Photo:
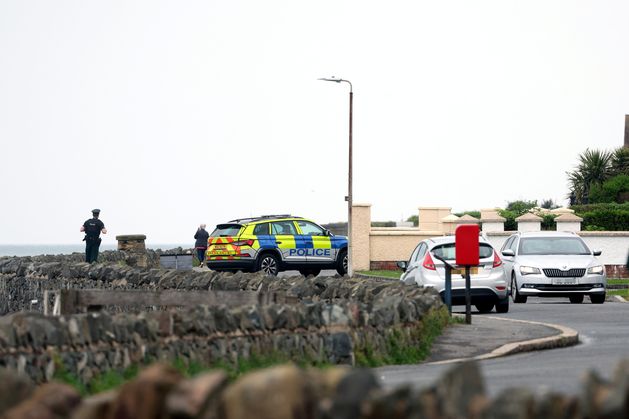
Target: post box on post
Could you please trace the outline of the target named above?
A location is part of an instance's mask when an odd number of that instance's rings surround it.
[[[465,267],[465,290],[466,312],[466,323],[471,325],[471,292],[470,269],[473,266],[478,266],[479,262],[479,227],[475,224],[459,225],[455,231],[455,245],[456,265]]]

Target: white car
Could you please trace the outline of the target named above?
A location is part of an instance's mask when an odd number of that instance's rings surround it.
[[[455,267],[455,236],[445,236],[427,239],[420,242],[411,255],[408,261],[403,261],[396,263],[404,272],[400,278],[401,282],[427,287],[433,287],[444,299],[445,293],[445,265],[439,258],[444,259],[450,265]],[[471,303],[482,313],[489,312],[495,307],[497,313],[506,313],[509,309],[509,302],[508,285],[502,263],[497,251],[483,237],[479,237],[479,266],[471,268],[470,276],[471,292]],[[459,268],[452,271],[452,305],[465,305],[465,289],[464,268]]]
[[[573,232],[524,232],[515,234],[509,237],[501,249],[507,277],[510,281],[510,292],[514,303],[526,303],[528,296],[547,297],[568,297],[571,303],[582,303],[587,294],[593,304],[603,304],[605,300],[607,281],[605,268],[596,257],[600,255],[602,251],[591,251],[583,240]]]

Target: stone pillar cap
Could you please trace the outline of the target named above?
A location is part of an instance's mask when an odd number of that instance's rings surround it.
[[[562,222],[582,222],[583,220],[584,219],[572,213],[563,213],[563,214],[555,218],[555,221]]]
[[[116,240],[121,241],[128,240],[126,241],[133,240],[144,240],[146,239],[146,235],[140,234],[133,234],[129,235],[120,235],[116,236]]]
[[[520,216],[515,219],[516,222],[540,222],[543,220],[542,217],[540,217],[531,213],[527,213],[521,216]]]
[[[480,223],[480,220],[468,214],[466,214],[462,216],[457,220],[457,223],[462,224]]]

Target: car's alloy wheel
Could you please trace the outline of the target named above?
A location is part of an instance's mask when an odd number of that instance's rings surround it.
[[[517,286],[517,282],[515,278],[515,275],[512,275],[511,284],[511,295],[514,303],[526,303],[527,299],[527,296],[522,296],[518,293]]]
[[[278,263],[276,258],[272,254],[268,254],[263,256],[259,263],[259,271],[261,271],[268,275],[272,276],[276,276],[278,272]]]

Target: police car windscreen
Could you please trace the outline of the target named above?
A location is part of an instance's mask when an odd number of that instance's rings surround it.
[[[238,224],[219,224],[214,231],[209,235],[212,237],[217,237],[236,236],[242,227],[242,225]]]

